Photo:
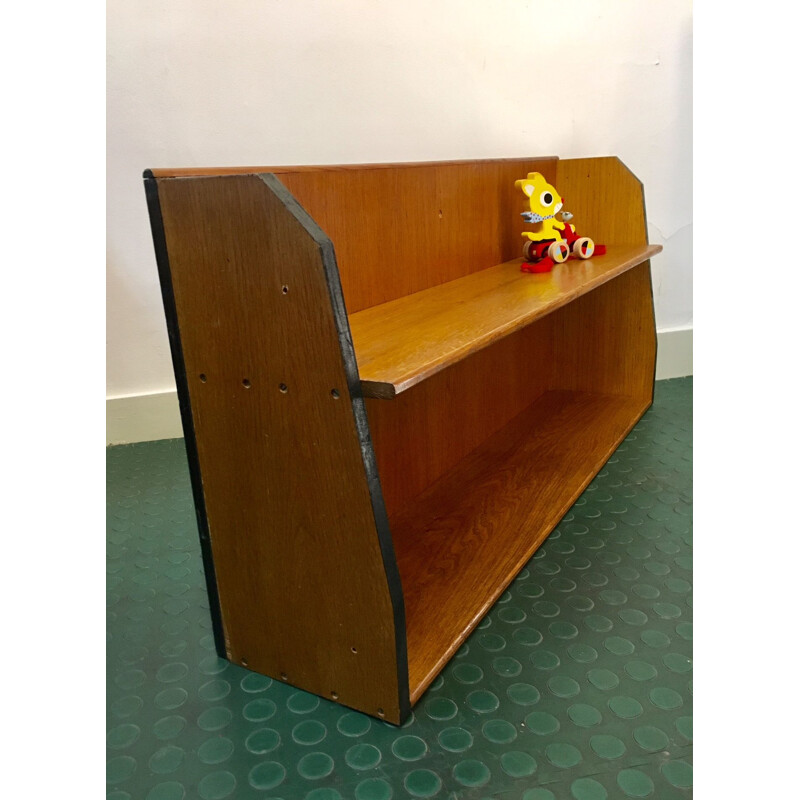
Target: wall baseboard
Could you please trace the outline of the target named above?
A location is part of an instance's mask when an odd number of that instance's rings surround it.
[[[687,376],[693,374],[693,326],[663,330],[657,332],[658,347],[656,369],[656,380],[661,380]]]
[[[108,398],[106,402],[107,445],[113,445],[183,437],[183,433],[176,391],[172,391]],[[658,331],[658,356],[656,370],[656,380],[687,376],[692,374],[692,349],[693,327]]]
[[[183,432],[176,389],[164,392],[134,395],[106,399],[106,423],[107,445],[113,445],[183,437]]]

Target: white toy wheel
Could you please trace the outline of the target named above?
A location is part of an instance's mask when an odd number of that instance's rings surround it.
[[[534,262],[535,260],[534,242],[528,239],[523,246],[523,256],[526,261],[530,262]]]
[[[588,237],[582,237],[575,240],[572,247],[572,251],[575,256],[582,259],[588,259],[593,255],[595,247],[593,240]]]
[[[570,252],[569,247],[564,240],[560,241],[554,242],[548,247],[548,256],[556,263],[563,263],[568,259]]]

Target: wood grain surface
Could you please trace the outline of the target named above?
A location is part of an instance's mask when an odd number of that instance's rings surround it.
[[[581,297],[563,308],[554,318],[555,331],[553,357],[558,366],[560,388],[652,400],[655,376],[656,336],[649,261],[645,261],[596,290]]]
[[[554,378],[554,320],[560,312],[547,316],[419,383],[391,400],[367,399],[367,410],[386,506],[390,519],[401,511],[432,483],[490,437],[552,386]]]
[[[419,697],[565,513],[649,405],[645,401],[570,392],[548,392],[423,493],[404,514],[392,519],[392,529],[406,600],[410,693],[413,704]]]
[[[565,307],[558,318],[554,356],[559,365],[562,388],[605,393],[652,400],[656,354],[656,336],[649,257],[661,251],[661,246],[648,246],[643,186],[634,174],[616,157],[561,160],[558,166],[558,185],[566,199],[564,207],[576,214],[573,221],[579,232],[585,231],[598,242],[609,243],[611,253],[618,245],[648,247],[647,260],[598,291],[589,293]]]
[[[606,157],[559,160],[556,172],[556,186],[564,200],[564,210],[572,212],[575,216],[571,221],[579,234],[592,238],[596,243],[610,245],[647,245],[646,219],[642,184],[630,170],[616,157]]]
[[[376,526],[320,244],[260,177],[243,175],[214,178],[160,179],[158,185],[197,442],[198,457],[229,658],[257,671],[360,710],[399,723],[401,714],[399,676],[393,609]]]
[[[582,296],[660,251],[660,246],[631,246],[617,245],[610,248],[607,254],[584,261],[572,260],[556,265],[552,272],[543,274],[521,273],[519,259],[483,270],[445,284],[350,315],[350,326],[357,357],[363,392],[366,397],[391,398],[441,370]]]
[[[508,159],[467,162],[154,171],[162,205],[227,647],[231,658],[256,670],[391,721],[402,719],[402,696],[416,701],[651,403],[655,360],[655,333],[649,259],[662,248],[648,245],[642,186],[618,158]],[[579,232],[609,247],[607,255],[560,265],[546,275],[519,272],[525,198],[513,181],[538,170],[559,190]],[[334,244],[350,323],[336,325],[337,293],[326,280],[320,240],[309,234],[305,211]],[[383,556],[397,556],[404,600],[406,642],[399,631]],[[300,216],[266,186],[254,172],[274,172],[302,207]],[[392,530],[388,549],[373,501],[383,497]],[[361,383],[343,360],[354,347]],[[369,424],[357,423],[362,390]],[[407,664],[397,647],[407,643]]]
[[[381,363],[394,373],[378,378],[388,384],[416,373],[421,378],[391,399],[367,399],[367,409],[406,599],[410,687],[412,702],[420,695],[652,401],[655,335],[648,259],[662,248],[647,246],[641,186],[616,158],[568,161],[563,175],[579,231],[609,246],[609,254],[584,261],[571,261],[542,276],[521,274],[516,261],[349,316],[363,385],[368,393],[388,396],[391,391],[369,389],[373,368]],[[603,202],[602,214],[593,211],[596,202]]]
[[[158,178],[169,177],[184,177],[217,176],[245,174],[260,174],[264,173],[281,174],[297,172],[363,171],[379,169],[393,169],[413,167],[440,166],[457,166],[461,165],[519,163],[521,158],[499,158],[497,159],[470,159],[423,162],[368,163],[358,164],[316,165],[244,166],[156,168],[147,171],[148,175]],[[555,157],[539,157],[539,161],[553,161]]]
[[[520,256],[524,223],[520,213],[528,207],[526,196],[513,186],[515,180],[537,170],[553,181],[556,177],[556,158],[393,165],[373,165],[360,169],[316,170],[280,173],[279,178],[334,242],[348,314],[435,286]]]

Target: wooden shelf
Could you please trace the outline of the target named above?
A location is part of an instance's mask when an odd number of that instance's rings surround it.
[[[574,392],[549,391],[424,492],[400,518],[390,520],[405,599],[411,703],[415,702],[568,509],[649,405],[647,401]]]
[[[643,189],[637,178],[615,157],[562,160],[550,157],[391,165],[161,170],[145,172],[145,186],[193,488],[215,648],[219,657],[390,723],[402,724],[419,698],[652,402],[656,341],[649,258],[662,248],[648,245]],[[542,275],[520,273],[523,212],[530,203],[514,182],[537,171],[565,197],[581,231],[609,247],[605,255],[567,262]]]
[[[559,308],[648,259],[663,249],[657,245],[609,246],[607,254],[584,261],[571,260],[544,274],[521,273],[521,259],[516,259],[416,293],[352,314],[349,319],[364,397],[391,398],[460,360]]]

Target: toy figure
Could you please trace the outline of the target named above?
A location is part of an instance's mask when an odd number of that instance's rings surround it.
[[[529,197],[530,211],[521,213],[524,219],[535,226],[534,231],[524,231],[521,235],[527,239],[523,247],[523,256],[525,260],[521,267],[521,271],[541,273],[551,271],[555,263],[562,263],[571,257],[589,259],[593,254],[602,255],[605,251],[605,247],[601,245],[596,247],[590,238],[578,236],[574,225],[569,222],[573,216],[570,212],[562,211],[564,200],[540,173],[528,173],[527,179],[516,180],[515,185]]]

